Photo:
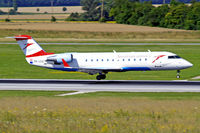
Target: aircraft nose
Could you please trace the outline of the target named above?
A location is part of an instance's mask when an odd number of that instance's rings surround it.
[[[192,67],[194,65],[192,63],[188,62],[188,67]]]
[[[193,66],[193,64],[187,61],[184,63],[187,68],[189,68]]]

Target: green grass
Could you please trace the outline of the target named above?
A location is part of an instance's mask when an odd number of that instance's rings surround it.
[[[0,98],[11,97],[56,97],[54,96],[60,94],[65,93],[70,93],[73,91],[16,91],[12,90],[14,91],[0,91]]]
[[[165,32],[159,33],[161,32],[153,32],[155,33],[147,32],[98,32],[94,32],[74,31],[58,31],[38,30],[33,30],[15,29],[17,30],[9,29],[10,30],[4,29],[0,29],[0,38],[3,38],[9,36],[13,36],[21,34],[27,34],[32,36],[35,38],[45,38],[48,42],[55,38],[70,39],[76,39],[76,42],[80,40],[81,39],[92,39],[89,41],[96,42],[101,41],[105,42],[109,42],[109,40],[111,40],[115,42],[200,42],[199,35],[200,37],[200,32],[195,31],[191,32],[170,32],[172,31]],[[94,40],[98,40],[99,41],[94,41]]]
[[[200,100],[200,93],[196,92],[93,92],[95,93],[90,93],[80,94],[76,95],[66,96],[66,98],[99,98],[103,97],[116,98],[116,97],[125,99],[128,98],[136,98],[141,99],[143,98],[155,100]]]
[[[29,96],[29,94],[23,95],[22,96],[2,97],[0,101],[0,132],[10,132],[21,133],[25,132],[34,133],[97,133],[172,133],[199,133],[200,129],[199,125],[200,121],[200,110],[199,93],[114,93],[106,92],[91,94],[95,96],[77,97],[61,97],[61,98],[45,96],[37,96],[38,94],[34,92],[34,96]],[[10,93],[20,93],[15,91],[6,92],[6,94],[14,95]],[[160,100],[161,96],[163,100]]]
[[[98,98],[117,98],[128,99],[132,98],[143,99],[160,100],[200,100],[200,93],[196,92],[92,92],[94,93],[89,93],[73,95],[61,97],[59,97],[57,98],[76,98],[74,99],[80,98],[84,100],[86,98],[91,98],[89,99]],[[9,91],[3,90],[5,91],[0,91],[0,98],[8,98],[19,97],[23,98],[27,97],[48,97],[50,98],[57,97],[57,96],[56,95],[68,93],[72,93],[74,91],[28,91],[14,91],[16,90]]]
[[[29,65],[25,60],[24,54],[21,50],[18,45],[14,45],[0,44],[0,59],[1,63],[0,68],[0,78],[20,78],[29,79],[27,78],[33,79],[37,78],[46,79],[95,79],[95,77],[84,73],[70,73],[42,68]],[[121,46],[103,45],[88,45],[90,46],[76,45],[72,46],[72,45],[67,46],[63,45],[42,45],[43,48],[48,52],[62,53],[65,52],[112,52],[114,48],[118,52],[142,51],[146,51],[149,49],[152,51],[168,51],[173,52],[179,55],[195,65],[191,68],[181,71],[181,79],[190,79],[193,77],[200,75],[199,67],[200,69],[199,56],[200,46],[152,46],[154,45],[148,46],[131,46],[125,45]],[[106,76],[108,80],[175,80],[176,75],[176,71],[148,71],[144,72],[140,71],[138,72],[132,72],[114,73],[110,73]]]

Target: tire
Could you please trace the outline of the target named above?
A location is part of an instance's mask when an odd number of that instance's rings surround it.
[[[95,78],[98,80],[101,80],[101,75],[99,75]]]

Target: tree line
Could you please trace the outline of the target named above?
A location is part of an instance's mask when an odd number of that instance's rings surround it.
[[[17,4],[19,7],[23,7],[38,6],[51,6],[51,0],[17,0]],[[54,5],[57,6],[80,6],[81,4],[80,0],[52,0],[54,1]],[[165,4],[162,2],[166,2],[164,3],[168,4],[172,1],[170,0],[137,0],[140,2],[151,1],[153,5],[154,4]],[[0,7],[7,7],[8,5],[9,2],[11,7],[13,3],[13,0],[0,0]],[[185,3],[189,3],[193,0],[178,0],[181,2]],[[198,0],[196,1],[200,1],[200,0]]]
[[[138,2],[132,2],[128,0],[115,0],[115,3],[113,7],[110,11],[109,16],[112,16],[117,23],[124,24],[139,25],[160,27],[173,28],[179,29],[196,30],[200,30],[200,2],[195,2],[197,1],[193,0],[193,2],[190,6],[178,1],[174,0],[170,1],[170,5],[164,4],[163,5],[158,7],[154,7],[151,3],[152,2],[146,2],[142,3]]]
[[[170,4],[164,4],[158,7],[153,6],[151,2],[138,2],[141,0],[104,0],[104,2],[103,19],[101,16],[101,5],[99,5],[100,0],[81,0],[81,4],[83,5],[83,10],[85,10],[85,13],[81,14],[76,13],[72,13],[69,18],[66,19],[69,21],[77,21],[75,20],[82,21],[96,21],[100,20],[101,21],[114,20],[118,23],[122,24],[139,25],[159,27],[174,28],[179,29],[196,30],[200,30],[200,2],[195,1],[197,0],[192,0],[192,5],[187,5],[179,1],[173,0],[171,0]]]
[[[72,13],[66,20],[67,21],[97,21],[101,20],[101,11],[102,13],[101,7],[102,1],[100,0],[81,0],[81,2],[82,8],[85,12],[81,14],[76,13]],[[104,0],[103,16],[102,21],[114,20],[113,19],[113,17],[111,17],[110,18],[109,13],[114,4],[114,0]]]
[[[103,21],[114,20],[118,23],[122,24],[139,25],[159,27],[174,28],[179,29],[196,30],[200,30],[200,2],[195,1],[197,0],[191,0],[192,4],[191,5],[187,5],[182,2],[174,0],[170,0],[170,4],[164,4],[158,7],[153,6],[151,2],[150,1],[144,2],[140,2],[140,0],[104,0],[104,2],[103,19],[101,16],[101,8],[100,1],[98,0],[81,0],[81,3],[83,7],[83,10],[85,10],[85,13],[81,14],[76,13],[72,13],[69,18],[65,19],[68,21]]]
[[[41,6],[51,6],[51,1],[53,1],[53,5],[56,6],[80,6],[80,0],[16,0],[17,5],[20,7],[26,7]],[[12,6],[14,2],[14,0],[0,0],[0,7],[3,7]]]

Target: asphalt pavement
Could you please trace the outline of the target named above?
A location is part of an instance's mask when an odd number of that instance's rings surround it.
[[[36,80],[28,79],[1,79],[0,82],[0,90],[30,90],[51,91],[77,91],[76,93],[72,93],[72,94],[76,94],[92,92],[200,92],[200,82],[196,81],[165,81],[145,81],[139,80],[141,81],[133,80],[104,80],[100,81],[94,80],[54,80],[46,79],[48,80],[40,79],[34,79]],[[68,95],[72,95],[70,94],[65,94]]]
[[[200,45],[200,43],[41,43],[39,44],[48,45],[52,45],[50,44],[55,45]],[[5,43],[7,42],[3,43],[1,42],[0,44],[18,44],[16,43]]]

